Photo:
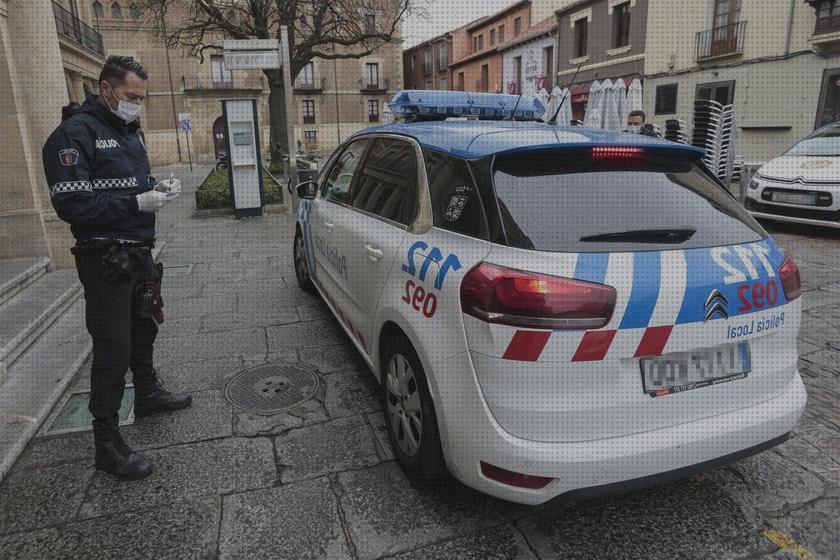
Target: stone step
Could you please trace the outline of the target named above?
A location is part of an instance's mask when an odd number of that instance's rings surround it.
[[[81,294],[81,286],[75,269],[66,269],[43,275],[0,306],[0,384],[2,384],[4,375],[17,358],[54,322],[58,319],[61,315]]]
[[[49,259],[45,257],[39,258],[29,258],[0,260],[0,305],[10,299],[40,277],[45,274],[50,263]]]
[[[9,368],[7,379],[0,390],[0,481],[5,476],[30,439],[36,432],[53,407],[89,356],[93,346],[85,326],[85,301],[79,297]]]

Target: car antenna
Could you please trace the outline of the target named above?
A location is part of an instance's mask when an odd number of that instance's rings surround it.
[[[514,106],[513,110],[511,114],[510,120],[515,120],[515,112],[521,99],[523,94],[522,95],[521,91]]]
[[[575,83],[576,78],[582,66],[583,65],[579,65],[571,81],[568,86],[564,95],[557,109],[551,119],[546,123],[556,125],[556,121],[560,111],[570,91],[571,86]]]

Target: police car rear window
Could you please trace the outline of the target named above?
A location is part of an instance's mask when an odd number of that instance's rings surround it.
[[[595,156],[587,151],[544,151],[496,157],[492,174],[500,218],[508,245],[526,249],[563,252],[607,252],[697,248],[757,241],[767,236],[759,224],[718,184],[706,174],[690,156],[618,151]]]

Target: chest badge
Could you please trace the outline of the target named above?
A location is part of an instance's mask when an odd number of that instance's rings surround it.
[[[716,317],[727,319],[729,318],[728,309],[728,299],[716,288],[711,291],[706,300],[704,306],[706,310],[704,318],[704,323]]]
[[[71,148],[59,150],[59,157],[61,165],[66,166],[74,166],[78,163],[79,155],[79,151],[75,149]]]

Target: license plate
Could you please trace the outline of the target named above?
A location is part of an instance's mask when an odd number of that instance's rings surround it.
[[[699,388],[739,379],[745,378],[751,369],[751,360],[749,343],[743,342],[687,352],[677,352],[655,357],[641,359],[640,362],[644,392],[653,397],[657,397]]]
[[[817,199],[816,195],[810,194],[791,193],[779,192],[773,192],[772,197],[773,201],[782,203],[815,206]]]

